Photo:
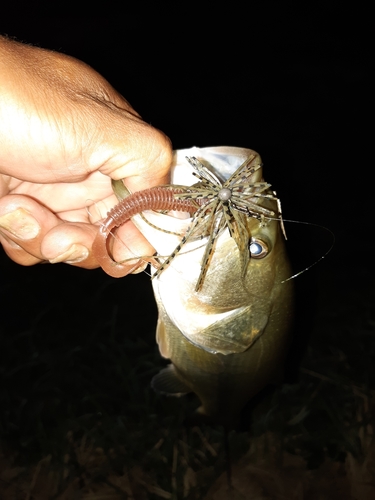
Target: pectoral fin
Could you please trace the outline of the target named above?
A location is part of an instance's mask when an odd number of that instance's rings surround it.
[[[171,355],[171,354],[168,343],[168,338],[166,332],[165,324],[163,320],[159,316],[157,324],[156,333],[156,340],[158,344],[160,353],[164,358],[169,359],[170,359]]]
[[[173,365],[171,364],[166,367],[167,368],[161,370],[157,375],[152,378],[151,385],[156,392],[171,396],[175,396],[177,397],[182,396],[191,391],[190,387],[186,384],[179,378]]]

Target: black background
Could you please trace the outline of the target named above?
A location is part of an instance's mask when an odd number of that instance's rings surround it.
[[[123,4],[119,12],[110,4],[101,5],[104,15],[81,17],[65,16],[45,17],[45,5],[35,2],[21,8],[18,17],[1,15],[0,32],[26,42],[66,53],[85,61],[99,72],[126,98],[145,120],[166,133],[176,149],[197,146],[233,145],[255,149],[263,157],[265,178],[273,185],[282,201],[285,218],[314,223],[327,227],[336,235],[334,250],[322,262],[296,280],[302,309],[312,318],[319,316],[322,308],[337,316],[354,301],[373,301],[373,170],[372,150],[374,105],[374,69],[371,54],[371,31],[368,25],[369,13],[357,8],[344,13],[332,2],[299,9],[283,2],[264,4],[261,13],[248,4],[242,8],[227,5],[220,11],[217,6],[207,15],[187,3],[185,7],[142,4],[138,9]],[[15,333],[30,326],[38,315],[50,310],[57,312],[83,328],[111,313],[111,305],[114,295],[121,303],[120,320],[141,332],[154,329],[156,313],[147,276],[133,276],[120,280],[109,279],[101,270],[87,271],[62,265],[25,268],[12,263],[3,255],[1,261],[2,322]],[[296,271],[310,264],[327,250],[331,243],[329,232],[292,223],[287,226]],[[95,312],[86,299],[93,290],[97,290]]]

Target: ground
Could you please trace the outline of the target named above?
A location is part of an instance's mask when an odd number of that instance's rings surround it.
[[[233,489],[229,496],[224,433],[222,427],[202,426],[185,427],[184,420],[198,404],[194,396],[175,399],[154,395],[149,381],[162,365],[154,338],[155,309],[148,275],[134,276],[121,280],[109,278],[99,271],[89,272],[64,266],[23,268],[2,257],[2,293],[7,309],[3,311],[6,329],[2,331],[1,435],[2,439],[0,499],[50,499],[185,498],[189,499],[256,498],[333,498],[373,499],[375,470],[374,423],[375,384],[373,367],[375,314],[370,291],[362,287],[363,294],[344,292],[333,268],[324,263],[299,278],[305,280],[300,290],[316,286],[316,300],[311,318],[312,330],[306,347],[299,341],[292,355],[303,353],[300,365],[291,359],[286,382],[275,389],[270,388],[252,402],[243,414],[241,424],[229,433],[229,442]],[[358,291],[357,272],[345,279]]]

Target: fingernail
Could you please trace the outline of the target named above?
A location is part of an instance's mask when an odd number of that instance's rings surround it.
[[[4,215],[0,217],[0,227],[4,229],[17,238],[23,240],[30,240],[36,237],[39,233],[41,228],[39,224],[33,216],[28,212],[22,208],[19,208],[14,211]]]
[[[148,261],[144,262],[141,261],[140,265],[130,274],[136,274],[140,273],[144,271],[148,265]]]
[[[51,264],[63,262],[70,264],[78,263],[86,259],[89,255],[89,250],[84,246],[80,244],[73,244],[73,245],[66,250],[66,251],[52,259],[48,259]]]

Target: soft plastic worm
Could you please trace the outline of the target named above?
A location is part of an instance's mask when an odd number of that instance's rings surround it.
[[[136,270],[139,266],[139,261],[134,265],[124,264],[116,262],[110,257],[107,247],[107,239],[112,229],[119,227],[133,216],[145,210],[172,210],[192,213],[196,212],[198,206],[197,202],[189,198],[181,199],[176,198],[175,195],[183,192],[183,189],[178,188],[156,187],[134,193],[124,199],[109,211],[106,218],[102,223],[100,228],[93,243],[92,250],[95,257],[102,268],[106,273],[113,277],[122,277]]]

